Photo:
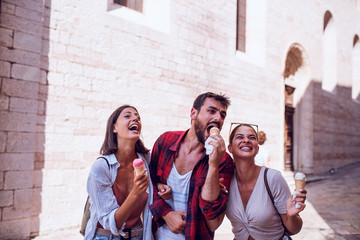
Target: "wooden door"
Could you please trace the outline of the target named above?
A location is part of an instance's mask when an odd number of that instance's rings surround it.
[[[284,132],[284,169],[290,171],[294,170],[293,169],[293,121],[295,109],[293,106],[293,93],[295,89],[289,86],[285,86],[285,111]]]

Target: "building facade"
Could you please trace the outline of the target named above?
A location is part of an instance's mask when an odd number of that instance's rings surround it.
[[[131,104],[138,108],[143,124],[143,140],[149,149],[163,131],[187,129],[190,125],[189,115],[193,100],[200,93],[210,91],[227,94],[232,102],[221,134],[227,141],[231,121],[257,124],[267,135],[267,146],[270,151],[271,166],[280,170],[302,171],[309,175],[319,175],[360,161],[360,0],[270,1],[261,0],[215,1],[177,1],[155,0],[130,1],[94,0],[1,0],[0,44],[0,239],[26,239],[45,236],[60,229],[77,228],[80,223],[86,195],[86,179],[91,165],[97,156],[104,137],[106,121],[113,110],[123,104]]]

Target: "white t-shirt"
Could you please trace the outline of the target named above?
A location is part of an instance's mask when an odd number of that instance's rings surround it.
[[[171,187],[172,194],[169,200],[165,200],[174,211],[182,211],[187,212],[187,205],[188,197],[190,182],[192,171],[189,172],[183,175],[180,175],[177,170],[174,163],[167,179],[167,185]],[[185,238],[184,233],[176,234],[170,231],[170,230],[166,224],[163,224],[156,233],[156,239],[171,240],[184,240]]]
[[[248,239],[249,235],[256,239],[279,240],[284,231],[280,218],[273,205],[266,189],[264,181],[264,171],[265,167],[262,167],[258,178],[245,210],[244,209],[236,179],[236,174],[235,172],[231,182],[228,204],[227,205],[226,214],[231,223],[233,228],[232,230],[237,240]],[[291,194],[288,186],[285,180],[279,171],[269,168],[267,176],[269,186],[274,198],[275,204],[280,214],[286,214],[286,203]]]

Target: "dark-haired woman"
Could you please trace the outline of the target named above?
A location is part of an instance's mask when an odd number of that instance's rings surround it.
[[[268,169],[267,176],[268,183],[271,193],[274,198],[274,205],[266,189],[264,175],[265,167],[255,165],[254,160],[259,148],[257,134],[253,127],[247,124],[239,124],[230,134],[228,150],[232,153],[235,165],[235,171],[231,182],[226,214],[232,225],[235,239],[240,240],[259,240],[263,239],[270,240],[288,239],[284,234],[284,229],[282,222],[290,233],[295,234],[301,230],[302,224],[302,220],[298,214],[305,209],[306,190],[304,189],[297,193],[295,197],[290,193],[289,187],[279,171],[272,169]]]
[[[145,148],[144,144],[140,139],[141,130],[142,126],[139,114],[135,107],[128,105],[123,105],[114,111],[108,120],[106,130],[105,139],[100,151],[101,156],[93,163],[88,179],[87,188],[90,198],[90,218],[87,224],[85,235],[86,240],[94,239],[98,240],[115,239],[129,239],[133,240],[138,239],[144,239],[149,240],[153,239],[151,231],[151,214],[147,206],[152,202],[152,185],[147,173],[150,156],[149,150]],[[144,162],[145,169],[136,175],[132,164],[135,158],[141,158]]]

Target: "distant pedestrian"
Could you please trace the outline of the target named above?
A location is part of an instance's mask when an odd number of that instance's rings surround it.
[[[270,159],[269,154],[267,148],[264,144],[267,139],[264,131],[259,131],[258,134],[258,141],[259,149],[258,153],[255,157],[255,164],[259,166],[264,166],[270,168]]]
[[[302,220],[298,214],[305,209],[306,190],[304,189],[297,193],[295,197],[290,193],[289,187],[279,171],[255,165],[254,160],[259,148],[258,143],[258,137],[253,125],[245,124],[238,124],[230,133],[228,151],[232,153],[235,165],[235,172],[231,181],[228,204],[227,205],[226,214],[232,225],[234,234],[236,240],[244,240],[263,239],[272,240],[287,239],[285,235],[285,228],[292,234],[298,233],[302,227]],[[264,176],[266,177],[269,188],[269,193],[267,190]],[[274,199],[274,204],[270,197],[270,192]]]
[[[90,209],[91,213],[85,232],[85,239],[90,240],[125,239],[138,240],[142,239],[149,240],[153,239],[151,229],[152,216],[149,210],[148,205],[152,203],[152,186],[151,181],[147,173],[150,156],[149,150],[144,145],[140,138],[142,126],[139,113],[134,106],[124,105],[114,111],[108,120],[106,130],[105,139],[100,151],[101,156],[93,163],[87,182],[87,188],[90,198]],[[136,175],[133,166],[133,160],[137,158],[144,160],[145,169]]]

